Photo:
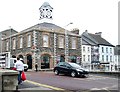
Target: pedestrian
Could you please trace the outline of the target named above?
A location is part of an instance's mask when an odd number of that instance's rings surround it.
[[[38,70],[38,64],[36,62],[35,65],[36,73]]]
[[[14,69],[15,67],[18,72],[19,72],[18,75],[18,84],[21,84],[22,83],[21,76],[21,75],[24,70],[23,62],[18,58],[20,57],[17,57],[17,61],[14,66]]]

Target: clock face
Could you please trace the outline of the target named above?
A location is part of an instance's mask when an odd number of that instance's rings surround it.
[[[47,11],[47,16],[51,16],[51,12],[49,11]]]

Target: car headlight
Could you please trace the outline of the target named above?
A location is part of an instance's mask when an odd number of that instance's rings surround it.
[[[77,71],[81,72],[84,71],[80,69],[76,69]]]
[[[87,69],[83,69],[87,72],[89,72],[89,70]]]

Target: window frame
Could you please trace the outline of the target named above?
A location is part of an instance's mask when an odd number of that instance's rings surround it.
[[[102,47],[102,53],[104,53],[104,47]]]
[[[83,46],[83,52],[85,52],[85,46]]]
[[[31,47],[31,38],[32,40],[31,34],[28,34],[27,37],[27,47]]]
[[[14,38],[12,39],[13,43],[12,49],[16,49],[16,38]]]
[[[65,44],[65,41],[63,40],[65,40],[63,36],[59,36],[58,40],[59,38],[58,47],[60,48],[64,48]],[[61,42],[61,40],[62,40],[62,41]]]
[[[6,41],[6,51],[10,50],[9,49],[9,43],[10,42]]]
[[[77,49],[77,42],[76,37],[72,37],[71,42],[71,49]]]
[[[19,42],[20,46],[19,44],[19,48],[23,48],[23,37],[21,35],[20,37],[19,40],[20,38]]]
[[[50,43],[49,39],[49,35],[47,34],[43,34],[42,37],[43,47],[49,47],[49,43]],[[45,36],[48,37],[46,43],[46,44],[45,46],[44,39]],[[45,37],[45,39],[46,39],[46,38]]]

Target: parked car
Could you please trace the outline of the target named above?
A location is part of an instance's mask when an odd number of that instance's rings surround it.
[[[64,74],[71,75],[69,76],[76,77],[78,76],[83,77],[88,77],[89,73],[89,71],[83,68],[78,64],[77,63],[65,62],[59,62],[56,66],[56,68],[55,66],[53,70],[55,74],[55,75]]]

